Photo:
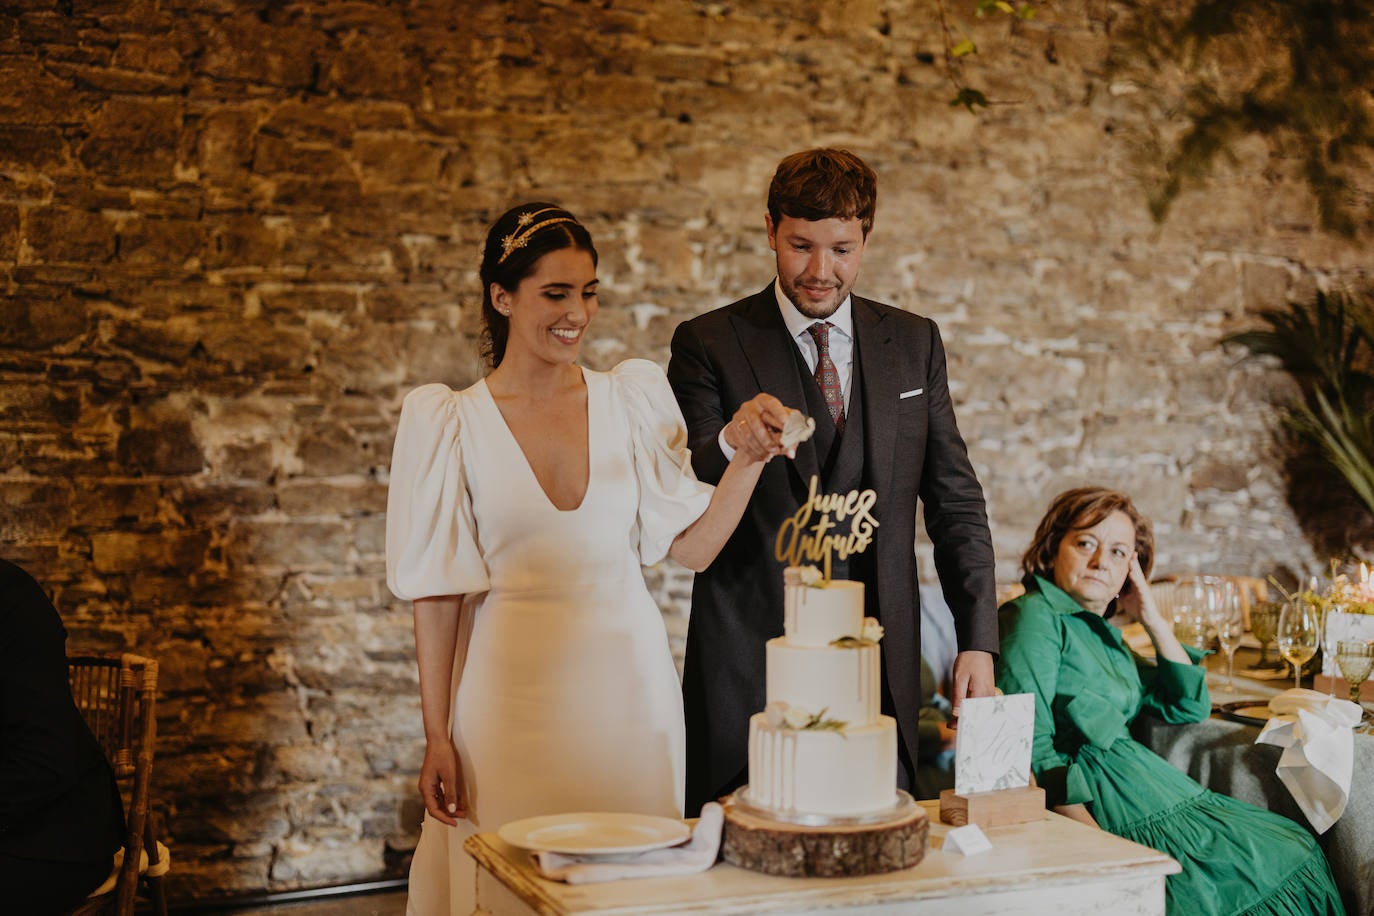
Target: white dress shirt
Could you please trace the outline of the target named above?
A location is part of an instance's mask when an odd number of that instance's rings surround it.
[[[774,290],[781,316],[813,377],[818,360],[818,347],[808,329],[814,324],[828,321],[832,326],[828,341],[828,351],[840,381],[846,415],[849,411],[854,345],[851,297],[847,296],[832,315],[825,319],[813,319],[803,315],[782,291],[780,281],[775,279]],[[725,436],[726,424],[718,435],[718,443],[727,460],[732,458],[735,450],[728,445]],[[786,405],[799,409],[805,405]]]

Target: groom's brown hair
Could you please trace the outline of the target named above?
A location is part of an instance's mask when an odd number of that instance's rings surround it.
[[[775,227],[784,216],[812,221],[831,218],[860,220],[864,238],[868,235],[872,227],[876,210],[876,174],[862,159],[846,149],[816,148],[795,153],[785,158],[778,166],[769,187],[767,203],[768,213]]]

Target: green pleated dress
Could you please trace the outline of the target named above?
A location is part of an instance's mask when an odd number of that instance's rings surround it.
[[[1119,631],[1044,578],[1027,577],[1027,593],[1000,608],[1001,646],[997,683],[1004,693],[1034,693],[1036,717],[1032,767],[1050,805],[1083,803],[1104,830],[1172,856],[1183,869],[1166,880],[1167,905],[1169,914],[1345,914],[1326,859],[1310,833],[1302,826],[1282,816],[1207,790],[1131,737],[1128,726],[1143,709],[1170,723],[1199,722],[1211,714],[1204,669],[1160,659],[1157,665],[1144,663],[1124,645]]]

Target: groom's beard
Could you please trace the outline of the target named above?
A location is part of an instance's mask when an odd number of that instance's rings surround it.
[[[785,297],[805,316],[812,319],[826,319],[835,313],[852,289],[852,283],[847,285],[835,282],[827,283],[819,283],[807,277],[801,277],[794,281],[780,277],[780,286]],[[800,288],[804,286],[820,286],[829,287],[831,291],[830,295],[818,300],[807,295]]]

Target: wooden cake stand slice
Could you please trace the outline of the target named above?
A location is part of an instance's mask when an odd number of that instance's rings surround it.
[[[884,818],[801,818],[802,823],[793,823],[747,803],[747,785],[723,800],[724,818],[722,854],[727,863],[768,874],[790,877],[844,877],[884,873],[913,867],[922,860],[928,840],[929,820],[925,810],[900,790],[892,813]]]

